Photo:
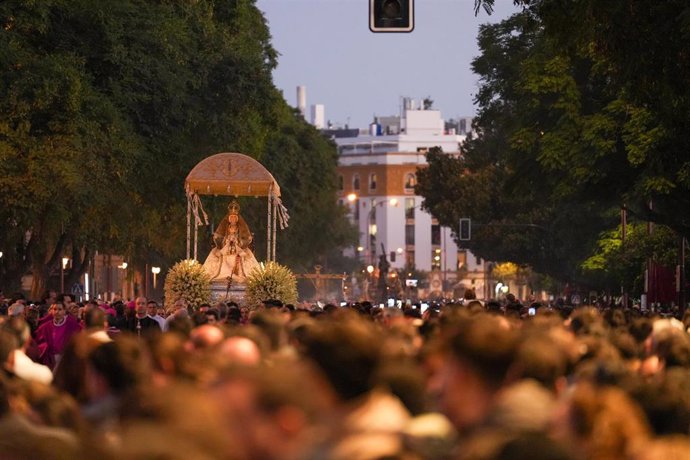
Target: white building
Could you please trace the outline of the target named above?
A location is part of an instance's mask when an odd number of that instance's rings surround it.
[[[444,132],[444,122],[438,110],[418,110],[411,101],[406,100],[401,116],[380,118],[364,133],[351,130],[331,133],[338,147],[339,157],[338,177],[340,202],[351,208],[352,219],[358,226],[360,234],[359,247],[351,250],[349,255],[359,257],[363,264],[377,266],[383,245],[392,270],[400,271],[409,268],[431,272],[430,291],[439,294],[444,280],[446,294],[462,292],[462,288],[473,288],[479,297],[489,297],[485,263],[455,244],[450,228],[440,226],[432,216],[419,208],[423,198],[414,194],[417,168],[426,166],[425,153],[433,147],[441,147],[447,154],[460,155],[459,146],[466,136]]]

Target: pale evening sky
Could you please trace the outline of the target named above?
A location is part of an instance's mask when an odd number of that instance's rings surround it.
[[[306,85],[308,114],[311,104],[324,104],[325,118],[336,125],[365,128],[375,116],[399,115],[401,97],[410,97],[418,101],[429,96],[445,119],[474,115],[473,95],[476,91],[478,78],[471,71],[470,62],[479,52],[476,41],[479,24],[499,22],[518,10],[511,0],[496,0],[494,13],[489,17],[482,9],[475,18],[473,0],[415,0],[415,28],[412,33],[374,34],[368,28],[368,0],[257,0],[257,6],[267,18],[274,47],[280,54],[277,68],[274,72],[274,81],[290,105],[296,106],[296,86]]]

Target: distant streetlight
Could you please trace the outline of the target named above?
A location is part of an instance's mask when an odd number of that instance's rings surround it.
[[[153,275],[153,287],[155,291],[157,284],[157,275],[160,273],[161,269],[160,267],[154,266],[150,268]]]
[[[65,288],[64,287],[64,273],[70,259],[66,257],[63,257],[61,261],[62,262],[61,269],[61,293],[64,293]]]
[[[346,196],[346,197],[348,201],[352,203],[352,202],[356,201],[358,197],[357,194],[353,193],[351,193]]]
[[[361,261],[362,257],[362,252],[364,251],[364,247],[360,245],[361,246],[357,246],[356,251],[357,262]]]
[[[121,290],[122,294],[122,297],[125,298],[126,284],[126,271],[123,275],[122,282]],[[117,265],[119,266],[117,268],[121,269],[125,272],[128,266],[128,263],[123,261],[121,265]]]

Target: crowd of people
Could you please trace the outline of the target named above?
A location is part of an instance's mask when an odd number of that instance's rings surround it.
[[[152,300],[75,303],[69,296],[50,293],[34,305],[17,296],[0,307],[0,459],[29,459],[363,459],[596,459],[666,460],[690,458],[690,317],[663,317],[653,313],[607,306],[523,305],[514,297],[502,302],[470,300],[432,305],[423,312],[418,304],[382,308],[369,302],[334,305],[292,306],[273,299],[249,307],[231,302],[190,306],[181,300],[166,308]]]

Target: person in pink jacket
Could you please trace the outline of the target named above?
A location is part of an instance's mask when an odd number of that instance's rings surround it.
[[[39,352],[39,361],[54,371],[58,364],[62,356],[63,351],[70,338],[81,330],[79,322],[72,316],[67,314],[64,303],[58,302],[51,306],[49,314],[52,315],[52,320],[45,321],[35,332],[35,339]]]

